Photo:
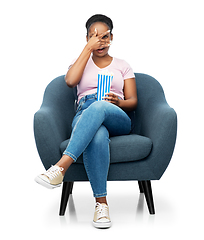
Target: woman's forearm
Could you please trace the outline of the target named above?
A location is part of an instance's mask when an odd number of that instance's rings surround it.
[[[132,111],[136,109],[137,105],[137,98],[129,98],[131,99],[123,100],[119,99],[119,101],[118,106],[125,111]]]
[[[88,48],[87,45],[86,45],[79,57],[76,61],[70,68],[67,73],[65,77],[65,80],[68,86],[72,88],[76,86],[80,81],[82,77],[84,70],[92,52],[91,49]]]
[[[93,51],[98,49],[101,47],[106,47],[110,46],[110,41],[107,41],[103,39],[103,36],[110,33],[110,30],[107,31],[98,35],[97,36],[97,31],[95,28],[95,31],[90,39],[86,39],[89,40],[87,44],[83,50],[79,57],[73,65],[68,71],[65,77],[65,80],[67,84],[69,87],[73,87],[77,86],[81,79],[85,68],[88,61]]]

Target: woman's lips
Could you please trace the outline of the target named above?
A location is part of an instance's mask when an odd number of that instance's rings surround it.
[[[98,49],[97,52],[99,53],[103,53],[103,52],[105,48],[100,48],[102,49]]]

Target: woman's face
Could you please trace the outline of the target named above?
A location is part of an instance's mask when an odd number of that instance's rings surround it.
[[[97,30],[97,35],[101,35],[99,34],[104,33],[109,30],[109,28],[105,23],[99,22],[95,22],[97,23],[92,24],[90,28],[89,29],[88,38],[87,36],[87,41],[94,35],[95,31],[96,28]],[[101,50],[95,50],[93,51],[93,55],[97,56],[98,57],[103,57],[108,54],[109,48],[110,47],[107,47]],[[113,35],[109,33],[107,35],[103,36],[103,39],[108,41],[107,42],[107,43],[111,41],[112,41],[113,37]]]

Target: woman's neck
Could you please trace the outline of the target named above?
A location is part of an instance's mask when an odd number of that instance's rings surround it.
[[[100,57],[93,55],[92,58],[95,64],[100,68],[104,68],[108,66],[112,61],[113,57],[112,57],[107,54],[108,55],[106,55],[102,57]]]

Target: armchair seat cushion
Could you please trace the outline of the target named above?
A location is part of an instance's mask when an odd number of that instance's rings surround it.
[[[135,134],[132,134],[128,135],[119,136],[111,137],[110,140],[110,163],[116,163],[125,162],[136,161],[141,160],[145,158],[150,154],[152,147],[152,143],[151,139],[146,137]],[[62,154],[63,153],[67,146],[69,142],[69,138],[68,140],[63,141],[60,146],[60,150]],[[81,155],[76,162],[77,163],[83,163],[83,159]]]

